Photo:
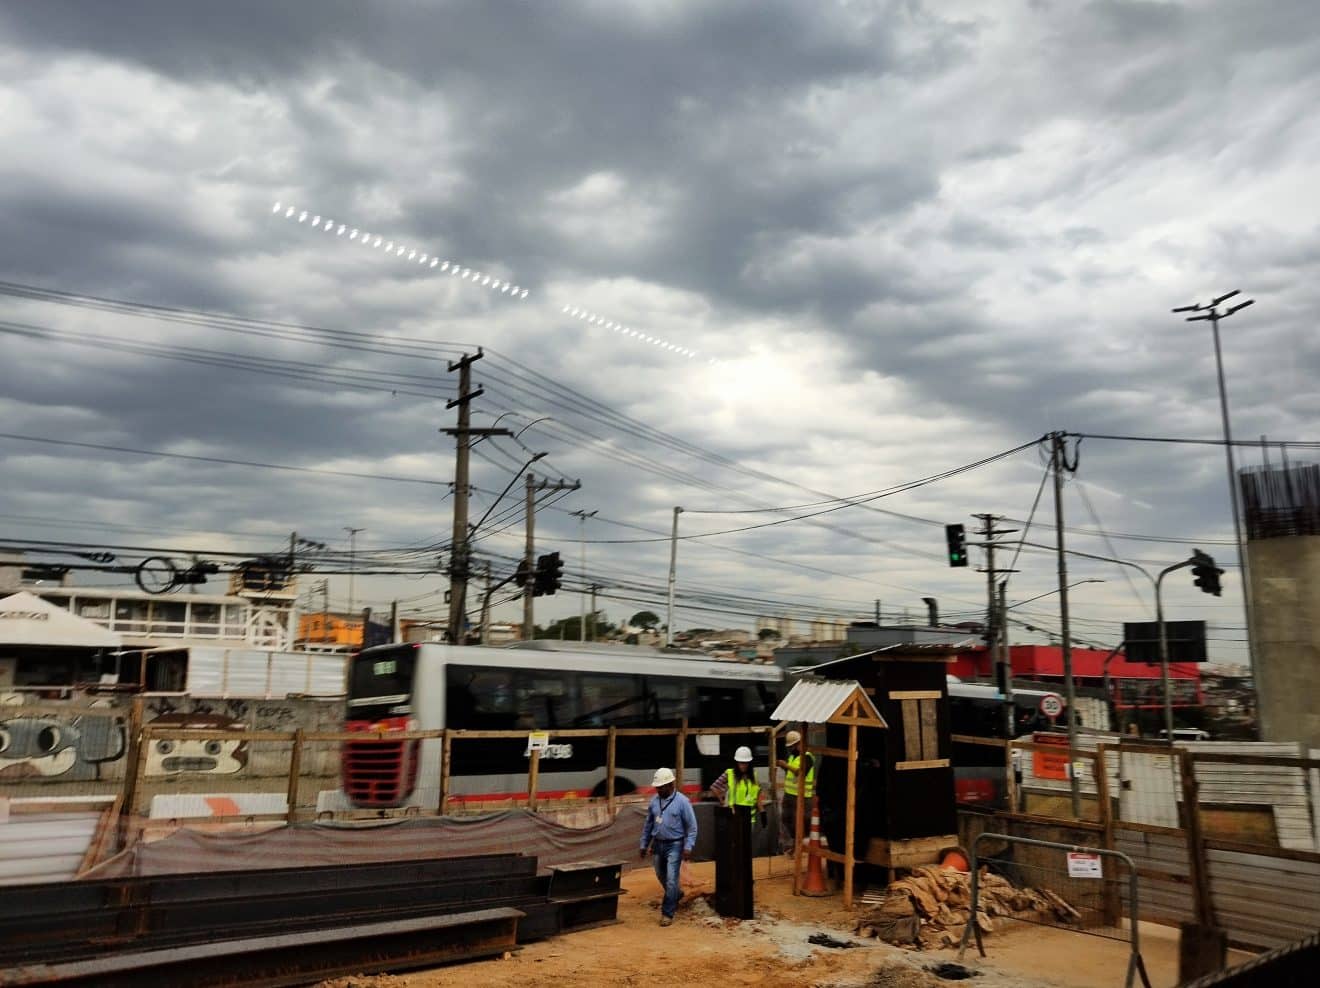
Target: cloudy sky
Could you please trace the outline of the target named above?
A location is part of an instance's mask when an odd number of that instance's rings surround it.
[[[317,0],[212,5],[41,1],[0,3],[0,279],[0,406],[8,434],[333,471],[299,473],[0,438],[0,536],[193,549],[276,550],[294,529],[342,551],[354,526],[363,558],[420,568],[449,537],[453,466],[450,358],[484,346],[473,422],[521,432],[476,447],[474,521],[532,453],[547,453],[536,474],[582,482],[538,514],[538,550],[560,549],[577,569],[584,510],[588,571],[616,620],[659,598],[674,504],[683,535],[760,527],[681,543],[679,625],[749,625],[759,613],[854,615],[920,613],[925,594],[964,619],[984,606],[984,576],[945,566],[942,525],[986,510],[1025,520],[1045,472],[1036,447],[943,480],[808,519],[831,497],[881,493],[1017,447],[1052,431],[1216,438],[1221,431],[1209,330],[1168,310],[1238,288],[1258,301],[1223,326],[1225,363],[1237,436],[1320,439],[1316,191],[1320,141],[1320,49],[1313,2],[999,0],[963,3],[586,0],[538,3]],[[1240,659],[1243,634],[1222,448],[1086,440],[1064,498],[1073,547],[1161,567],[1201,544],[1230,569],[1222,603],[1172,581],[1170,615],[1211,620],[1216,659]],[[1149,617],[1149,590],[1114,566],[1074,559],[1074,606],[1078,635],[1116,642],[1121,621]],[[439,612],[440,576],[359,577],[356,601]],[[13,284],[238,317],[225,323],[30,298]],[[477,546],[500,578],[522,545],[512,497],[495,508]],[[1054,586],[1053,557],[1028,548],[1018,560],[1009,599],[1021,602]],[[1015,610],[1041,630],[1057,627],[1056,596]],[[1047,487],[1030,541],[1050,542],[1053,508]],[[538,618],[576,612],[576,595],[538,602]],[[347,579],[334,576],[332,603],[346,604]]]

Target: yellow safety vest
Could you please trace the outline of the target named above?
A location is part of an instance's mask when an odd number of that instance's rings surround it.
[[[787,767],[785,775],[784,788],[784,794],[791,796],[799,796],[798,775],[801,760],[799,755],[790,755],[786,760]],[[808,770],[806,774],[804,797],[808,799],[814,797],[815,769],[815,757],[808,759]]]
[[[739,778],[733,768],[726,769],[727,795],[727,806],[745,806],[750,807],[752,823],[755,823],[760,793],[760,787],[753,777]]]

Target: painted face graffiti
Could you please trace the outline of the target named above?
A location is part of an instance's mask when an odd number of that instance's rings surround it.
[[[97,778],[97,764],[122,757],[124,750],[124,728],[115,719],[107,717],[79,717],[66,721],[54,716],[30,715],[13,717],[0,721],[0,778],[6,781],[55,779],[61,781],[90,781]]]
[[[184,774],[204,774],[227,775],[241,771],[248,762],[248,742],[243,738],[221,737],[206,739],[153,739],[147,757],[145,773],[150,776],[166,776]],[[246,724],[223,715],[206,713],[172,713],[162,715],[151,722],[153,726],[178,728],[192,730],[213,730],[223,734],[246,730]]]

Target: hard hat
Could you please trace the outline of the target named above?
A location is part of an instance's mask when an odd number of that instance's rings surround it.
[[[663,767],[656,770],[653,779],[653,786],[657,788],[675,782],[676,778],[674,772],[669,768]]]
[[[802,740],[800,732],[793,730],[787,732],[785,737],[786,743],[791,746],[797,744]]]
[[[745,746],[741,746],[735,751],[734,760],[741,763],[749,763],[753,761],[752,753],[749,747]]]

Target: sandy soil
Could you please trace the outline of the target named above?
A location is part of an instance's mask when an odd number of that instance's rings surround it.
[[[660,888],[649,868],[625,872],[619,908],[620,923],[529,945],[503,958],[405,974],[340,978],[323,984],[323,988],[434,988],[479,985],[483,988],[516,988],[597,985],[714,984],[798,988],[933,988],[953,983],[930,972],[936,965],[956,961],[956,951],[917,952],[851,936],[853,914],[843,909],[839,894],[828,898],[793,897],[786,862],[760,860],[755,864],[757,917],[749,922],[725,921],[716,915],[705,897],[713,885],[713,864],[699,863],[692,867],[698,884],[681,904],[676,922],[669,928],[658,927]],[[1112,988],[1123,985],[1128,956],[1127,944],[1070,932],[1011,923],[1010,929],[987,936],[985,960],[970,949],[963,962],[978,973],[967,983],[978,988]],[[1177,979],[1177,931],[1142,924],[1143,951],[1154,988],[1172,988]],[[836,949],[811,945],[806,939],[817,931],[859,944],[855,949]]]

